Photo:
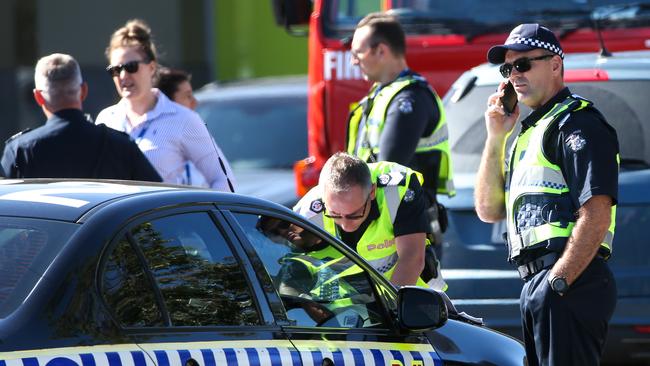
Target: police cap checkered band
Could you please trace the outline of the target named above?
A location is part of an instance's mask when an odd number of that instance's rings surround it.
[[[504,62],[507,50],[523,52],[529,51],[535,49],[544,49],[556,54],[564,59],[564,54],[559,42],[553,33],[549,29],[538,24],[521,24],[513,29],[504,44],[492,47],[488,52],[488,61],[495,64],[499,64]]]

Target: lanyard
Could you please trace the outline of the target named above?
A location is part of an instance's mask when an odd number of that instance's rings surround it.
[[[129,137],[130,135],[132,140],[134,140],[138,146],[140,142],[145,135],[152,121],[153,120],[147,120],[146,123],[145,121],[141,130],[135,139],[131,136],[131,133],[129,133]],[[123,127],[124,133],[128,131],[129,124],[127,119],[126,116],[123,122]],[[138,126],[131,128],[131,131],[136,128],[138,127]]]

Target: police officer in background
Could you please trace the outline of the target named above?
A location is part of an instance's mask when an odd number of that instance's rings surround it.
[[[34,97],[48,119],[44,125],[31,131],[24,131],[7,140],[1,164],[7,178],[86,178],[137,180],[161,182],[161,178],[137,146],[127,135],[101,125],[96,127],[82,112],[82,103],[88,93],[87,83],[83,82],[79,66],[75,59],[66,54],[53,54],[39,59],[35,69],[35,88],[33,92]]]
[[[524,339],[529,365],[598,365],[605,343],[608,326],[616,304],[615,280],[606,262],[612,252],[618,184],[618,144],[616,132],[591,102],[571,93],[563,81],[563,51],[555,35],[548,29],[537,24],[522,24],[513,29],[505,43],[488,50],[488,61],[501,65],[500,72],[514,86],[519,101],[534,110],[521,121],[521,130],[506,160],[503,153],[508,133],[512,130],[519,116],[519,107],[510,114],[505,113],[501,100],[507,82],[501,83],[497,92],[489,96],[485,115],[487,138],[476,182],[476,211],[484,222],[496,222],[506,218],[509,260],[516,264],[524,283],[520,300]]]
[[[431,203],[429,211],[431,218],[433,242],[439,257],[443,233],[446,228],[446,213],[443,207],[437,203],[436,194],[454,195],[446,119],[441,100],[423,77],[409,69],[405,57],[406,45],[404,31],[396,18],[384,13],[371,13],[361,20],[356,27],[351,46],[352,63],[359,66],[365,79],[374,83],[366,97],[360,101],[350,114],[348,127],[347,152],[356,155],[366,162],[391,161],[412,168],[424,175],[424,189]]]
[[[431,229],[426,212],[429,202],[421,187],[422,177],[420,173],[395,163],[385,162],[367,164],[357,157],[339,152],[328,159],[321,172],[318,186],[311,189],[295,206],[294,210],[355,250],[377,270],[397,286],[410,285],[427,286],[427,281],[431,281],[428,286],[438,290],[446,290],[445,281],[435,282],[426,273],[422,276],[425,266],[425,248],[431,244],[427,237]]]

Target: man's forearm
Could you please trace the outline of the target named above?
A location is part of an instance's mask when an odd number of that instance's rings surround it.
[[[560,276],[565,278],[569,284],[573,283],[590,263],[596,254],[606,234],[610,224],[611,218],[611,197],[603,195],[599,195],[591,198],[580,208],[578,219],[561,258],[557,262],[552,269],[549,278]]]
[[[426,238],[426,234],[422,233],[415,233],[396,237],[396,248],[398,256],[398,260],[390,280],[396,286],[415,285],[424,267],[424,257]]]
[[[501,138],[487,139],[476,179],[475,194],[475,205],[477,213],[480,219],[485,222],[497,222],[505,217],[505,203],[503,165],[504,157],[504,147],[505,139]]]

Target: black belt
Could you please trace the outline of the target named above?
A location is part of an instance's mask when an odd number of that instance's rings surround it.
[[[542,270],[548,268],[554,264],[558,259],[560,254],[552,252],[526,263],[518,266],[518,271],[521,279],[526,280],[538,273]]]

